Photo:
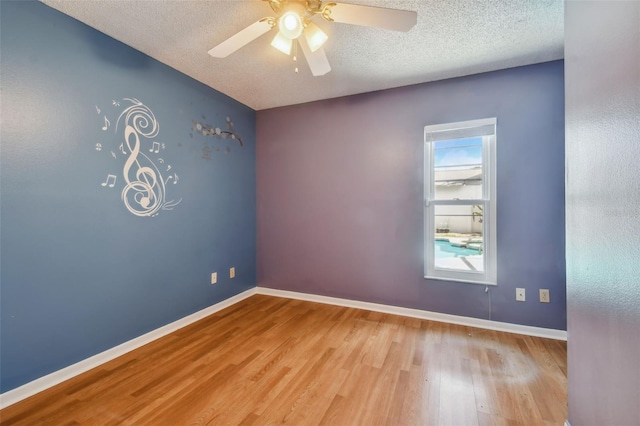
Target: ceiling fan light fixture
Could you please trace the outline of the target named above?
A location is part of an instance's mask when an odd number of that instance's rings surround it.
[[[278,23],[279,32],[285,37],[291,40],[297,39],[302,33],[304,29],[303,22],[301,16],[296,12],[291,10],[286,12],[279,18]]]
[[[280,32],[278,32],[273,40],[272,39],[271,45],[286,55],[290,55],[293,43],[293,41],[285,36]]]
[[[328,38],[327,34],[323,31],[316,25],[312,22],[309,22],[306,27],[304,33],[311,52],[314,52],[324,45]]]
[[[297,62],[296,40],[300,45],[311,72],[315,76],[321,76],[332,70],[322,47],[328,39],[327,34],[310,20],[318,16],[329,22],[334,22],[364,26],[368,26],[397,31],[409,31],[417,22],[417,13],[413,11],[347,3],[333,2],[324,3],[324,0],[262,0],[267,2],[275,14],[261,19],[209,50],[210,55],[217,58],[223,58],[243,47],[267,32],[277,27],[277,34],[270,44],[288,56],[294,51],[293,61]]]

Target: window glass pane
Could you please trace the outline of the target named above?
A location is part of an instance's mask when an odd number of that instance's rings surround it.
[[[439,269],[446,269],[462,271],[473,271],[484,272],[483,211],[482,205],[470,205],[434,206],[435,212],[434,218],[435,236],[434,246],[435,260],[435,267]]]
[[[434,184],[435,190],[434,199],[438,200],[455,199],[483,199],[482,180],[483,168],[482,137],[471,138],[434,142]]]

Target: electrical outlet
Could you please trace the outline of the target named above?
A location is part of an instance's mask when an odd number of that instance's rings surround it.
[[[211,275],[211,284],[216,284],[217,282],[217,272],[212,272]]]
[[[526,300],[525,293],[525,289],[523,288],[516,288],[516,301],[524,301]]]
[[[550,303],[550,298],[549,289],[540,289],[539,292],[539,298],[541,303]]]
[[[229,271],[229,275],[231,279],[235,278],[235,267],[231,267]]]

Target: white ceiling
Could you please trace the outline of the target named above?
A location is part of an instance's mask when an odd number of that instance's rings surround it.
[[[207,55],[209,49],[262,17],[274,15],[268,3],[258,0],[41,0],[47,4],[257,110],[318,100],[554,60],[563,58],[564,32],[563,0],[429,0],[415,1],[347,0],[343,2],[418,11],[418,23],[410,32],[402,33],[379,29],[327,22],[317,16],[313,19],[330,37],[324,48],[333,71],[324,76],[312,77],[302,57],[299,63],[299,73],[295,75],[292,59],[269,46],[274,33],[268,33],[223,60]]]

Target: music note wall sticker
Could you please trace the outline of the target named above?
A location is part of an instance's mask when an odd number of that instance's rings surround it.
[[[100,185],[104,187],[108,185],[110,188],[114,187],[117,179],[117,176],[109,174],[107,177],[106,181]]]
[[[148,155],[156,154],[165,149],[165,144],[154,140],[159,132],[159,124],[152,111],[140,101],[134,98],[124,98],[122,101],[124,108],[117,117],[113,130],[115,137],[113,141],[113,150],[106,150],[117,160],[116,151],[124,158],[121,175],[123,183],[121,199],[126,209],[135,216],[144,217],[156,217],[163,210],[171,210],[181,202],[182,198],[167,200],[167,184],[171,179],[174,187],[178,182],[178,176],[175,172],[165,178],[156,163],[163,164],[164,160],[160,158],[154,159]],[[109,173],[105,181],[101,182],[101,186],[107,188],[114,188],[118,180],[117,173]],[[105,114],[101,131],[107,131],[112,124]],[[120,107],[120,102],[113,100],[111,105],[116,108]],[[99,109],[96,105],[96,111],[100,113]],[[172,167],[169,165],[167,172]]]
[[[152,111],[138,99],[125,97],[122,101],[112,100],[110,106],[116,111],[114,115],[94,104],[100,121],[99,125],[105,136],[113,134],[113,141],[103,140],[95,146],[96,151],[110,153],[114,165],[123,161],[121,173],[108,173],[105,181],[100,180],[100,185],[106,190],[122,188],[120,197],[126,209],[135,216],[144,217],[157,217],[162,210],[171,210],[183,200],[168,199],[168,193],[172,193],[180,178],[169,162],[165,150],[168,145],[155,139],[159,133],[159,124]],[[191,138],[194,134],[217,140],[226,140],[226,146],[210,146],[207,142],[203,145],[202,158],[211,160],[213,153],[230,153],[232,147],[228,144],[243,146],[242,138],[235,131],[231,118],[226,117],[226,130],[206,124],[197,120],[193,120]],[[177,141],[177,146],[182,147],[182,141]]]

